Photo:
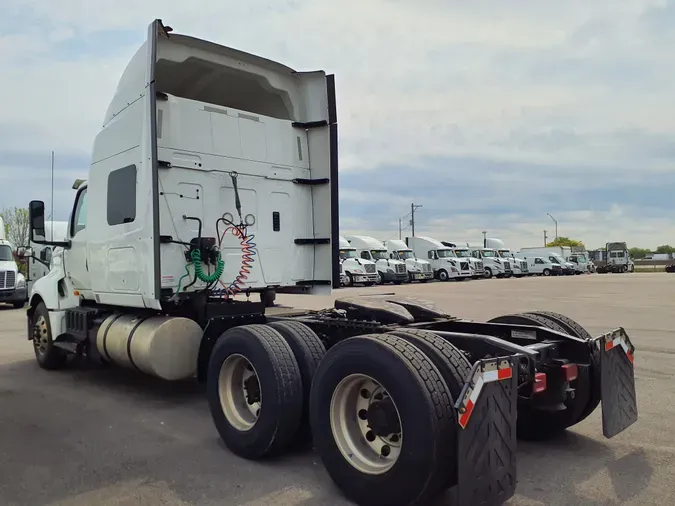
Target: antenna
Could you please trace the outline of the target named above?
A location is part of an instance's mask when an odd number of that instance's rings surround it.
[[[54,152],[52,149],[51,156],[51,215],[52,225],[54,220]],[[54,233],[53,226],[51,228],[51,240],[53,243],[53,231]]]

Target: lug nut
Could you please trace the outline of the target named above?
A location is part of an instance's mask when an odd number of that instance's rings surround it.
[[[399,436],[397,434],[393,434],[390,438],[390,441],[393,443],[397,443],[399,440]]]
[[[360,409],[362,410],[359,410],[358,415],[361,420],[366,420],[368,415],[368,411],[364,409]]]
[[[376,437],[373,431],[368,431],[366,434],[366,439],[370,442],[371,442],[375,441]]]
[[[366,389],[362,389],[360,392],[361,397],[362,397],[365,399],[369,399],[371,395],[369,391]]]
[[[391,452],[391,448],[387,445],[384,445],[381,450],[381,454],[383,457],[387,457],[389,456]]]

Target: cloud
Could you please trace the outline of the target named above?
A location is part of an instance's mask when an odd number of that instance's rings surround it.
[[[613,0],[553,2],[478,0],[472,2],[379,0],[360,1],[258,0],[237,3],[206,0],[197,4],[174,0],[142,2],[0,0],[3,16],[0,22],[0,96],[9,97],[0,117],[0,206],[19,205],[49,190],[49,152],[57,152],[57,193],[63,197],[54,210],[57,216],[68,216],[72,179],[86,174],[89,151],[120,74],[132,54],[145,38],[148,23],[157,16],[177,30],[279,60],[301,71],[319,68],[336,73],[340,129],[342,226],[345,231],[394,233],[412,201],[425,205],[419,215],[419,227],[478,240],[482,229],[525,246],[553,225],[546,213],[555,214],[567,234],[597,245],[616,237],[647,246],[668,241],[673,227],[667,187],[675,177],[675,74],[671,65],[675,2],[663,0],[623,2]]]

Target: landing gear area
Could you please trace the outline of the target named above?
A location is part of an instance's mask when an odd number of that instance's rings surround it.
[[[312,441],[329,475],[348,498],[363,506],[404,506],[429,502],[450,487],[455,487],[460,505],[501,504],[516,492],[516,439],[546,440],[587,418],[602,403],[603,434],[613,437],[638,420],[633,368],[634,348],[623,328],[592,338],[578,323],[558,313],[538,312],[505,315],[484,323],[461,320],[441,312],[431,304],[404,297],[386,295],[337,299],[332,309],[317,311],[296,311],[286,317],[282,308],[269,315],[259,314],[258,323],[231,326],[215,338],[204,373],[209,406],[216,430],[229,450],[246,459],[259,459],[288,452],[298,443]],[[29,312],[29,338],[33,341],[38,364],[47,370],[63,367],[72,348],[52,336],[47,310],[40,304]],[[163,319],[157,316],[142,321],[158,321],[138,336],[141,340],[154,338],[162,328],[177,331],[186,319]],[[157,371],[170,369],[160,359],[133,352],[131,365]],[[110,346],[119,341],[120,331],[141,325],[133,320],[113,328],[116,316],[104,318],[104,334],[112,327]],[[75,353],[95,356],[91,341],[82,341]],[[119,356],[109,349],[105,357]]]

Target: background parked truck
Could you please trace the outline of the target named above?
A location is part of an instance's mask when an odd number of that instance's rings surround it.
[[[347,235],[345,237],[351,246],[355,248],[360,258],[375,262],[379,277],[379,283],[389,283],[400,284],[409,280],[405,262],[390,258],[390,254],[387,249],[381,242],[374,238],[369,236]]]
[[[371,286],[377,283],[379,280],[375,262],[359,257],[356,249],[350,245],[346,238],[340,236],[339,241],[340,248],[339,253],[339,258],[343,275],[343,284],[346,286],[352,286],[356,283]]]
[[[607,242],[605,249],[605,257],[606,261],[604,265],[600,264],[596,269],[598,273],[608,273],[606,272],[619,273],[634,272],[635,266],[627,246],[627,242]]]
[[[430,237],[418,236],[413,237],[406,237],[405,241],[408,246],[414,250],[417,256],[428,259],[432,267],[434,276],[441,281],[446,281],[451,279],[460,280],[471,278],[473,275],[469,258],[459,258],[452,248],[445,246],[440,242]]]
[[[441,241],[442,245],[452,248],[458,258],[467,259],[471,270],[471,275],[472,279],[480,279],[485,277],[484,263],[483,263],[482,259],[474,257],[465,243],[459,243],[452,241]]]
[[[27,300],[27,290],[25,277],[19,270],[14,254],[14,246],[6,238],[4,220],[0,216],[0,303],[10,304],[17,308],[22,308]]]
[[[408,282],[418,281],[422,283],[426,283],[433,278],[433,272],[430,262],[423,258],[419,258],[413,250],[403,240],[391,239],[384,242],[390,254],[390,258],[400,260],[405,262],[407,273],[408,271]]]
[[[511,261],[512,263],[512,268],[514,277],[521,277],[529,275],[528,264],[524,259],[517,256],[514,250],[507,248],[502,240],[493,238],[486,238],[485,246],[489,248],[493,248],[498,254],[500,258]]]

